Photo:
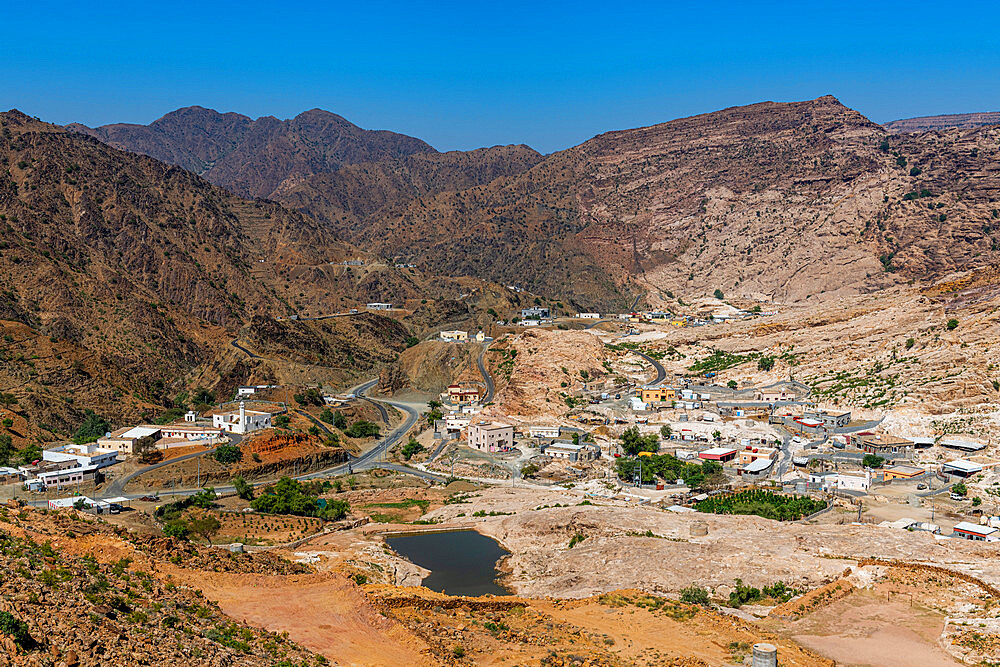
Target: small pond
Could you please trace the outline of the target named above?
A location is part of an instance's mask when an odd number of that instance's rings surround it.
[[[442,532],[428,532],[388,537],[384,540],[395,551],[412,562],[432,572],[421,584],[426,588],[451,595],[477,596],[486,594],[505,595],[510,593],[496,583],[497,575],[496,564],[500,558],[509,554],[493,539],[471,530]]]

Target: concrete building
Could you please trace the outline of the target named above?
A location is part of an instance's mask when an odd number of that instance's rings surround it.
[[[575,317],[582,319],[592,319],[596,320],[601,318],[599,313],[578,313]]]
[[[529,437],[538,438],[558,438],[561,430],[559,426],[540,426],[530,426],[528,431]]]
[[[639,389],[639,396],[644,403],[669,402],[676,400],[677,396],[677,392],[674,388],[668,387],[655,387],[651,388],[643,388]]]
[[[478,424],[470,424],[467,430],[467,437],[468,445],[473,448],[493,452],[505,448],[513,448],[514,440],[514,431],[512,425],[496,422],[486,422]]]
[[[524,327],[539,326],[540,324],[540,320],[532,319],[525,319],[518,322],[518,326]]]
[[[34,480],[29,479],[26,485],[30,488],[52,488],[59,489],[95,480],[99,472],[99,466],[94,465],[41,472],[36,475]],[[31,481],[39,483],[32,486]]]
[[[42,461],[59,464],[71,464],[72,468],[92,467],[96,469],[113,465],[118,462],[119,451],[115,449],[107,449],[99,447],[97,443],[78,444],[68,444],[44,450],[42,454]]]
[[[213,415],[213,427],[227,432],[241,434],[248,433],[262,429],[271,427],[271,414],[267,412],[247,410],[244,402],[240,402],[238,411],[219,413]]]
[[[521,309],[521,319],[550,319],[551,317],[550,309],[546,307],[537,306]]]
[[[797,400],[797,393],[785,387],[762,389],[757,391],[755,395],[755,400],[770,403],[786,401],[793,401]]]
[[[721,463],[731,461],[735,459],[737,455],[737,450],[733,448],[719,447],[715,447],[699,452],[698,457],[703,460],[707,460],[716,461]]]
[[[852,416],[852,412],[830,412],[822,410],[806,410],[802,413],[804,418],[816,420],[820,421],[824,427],[829,429],[846,427],[851,422]]]
[[[379,310],[386,311],[392,309],[392,304],[390,303],[376,302],[366,304],[366,308],[369,310]]]
[[[458,330],[442,330],[439,335],[441,340],[449,342],[467,342],[468,338],[468,334],[466,331]]]
[[[135,426],[116,430],[98,439],[97,444],[100,448],[119,452],[123,457],[132,455],[144,446],[152,445],[161,437],[161,428],[157,426]]]
[[[886,434],[864,434],[855,439],[855,446],[863,452],[884,456],[897,456],[901,455],[906,456],[912,454],[913,449],[913,445],[912,441]]]
[[[541,448],[541,453],[552,458],[566,460],[573,462],[590,461],[600,458],[600,449],[595,445],[589,443],[575,444],[564,441],[558,441],[545,446]]]
[[[974,541],[980,541],[993,542],[1000,541],[1000,530],[994,527],[970,523],[962,521],[954,526],[952,537]]]
[[[481,388],[474,386],[467,386],[456,384],[447,386],[447,397],[450,402],[461,405],[464,404],[479,402],[481,395]]]
[[[161,437],[165,439],[192,440],[218,440],[223,438],[223,430],[221,427],[209,426],[194,426],[186,424],[172,424],[161,427]]]
[[[883,481],[891,481],[895,479],[911,479],[923,475],[926,471],[922,468],[916,466],[899,465],[886,468],[881,471]]]
[[[748,445],[743,449],[738,451],[737,462],[742,465],[747,465],[757,460],[775,460],[778,456],[778,449],[769,447],[755,447]]]
[[[237,388],[236,397],[246,397],[251,396],[255,394],[257,390],[257,386],[241,386]]]

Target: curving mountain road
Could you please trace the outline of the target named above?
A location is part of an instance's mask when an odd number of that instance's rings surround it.
[[[113,480],[99,497],[101,498],[118,497],[124,495],[125,486],[132,480],[151,471],[187,460],[211,454],[216,451],[216,446],[212,448],[170,459],[146,466],[120,478]],[[238,445],[242,440],[242,435],[230,433],[227,436],[231,445]]]
[[[495,391],[494,381],[486,368],[484,358],[490,344],[485,344],[477,360],[477,365],[486,385],[486,392],[480,402],[485,405],[492,401]]]
[[[646,385],[648,387],[655,387],[662,383],[667,378],[666,370],[658,361],[644,353],[637,350],[633,350],[636,354],[644,359],[652,365],[656,372],[656,377],[653,381]]]

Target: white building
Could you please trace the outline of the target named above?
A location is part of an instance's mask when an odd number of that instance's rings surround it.
[[[514,433],[512,425],[496,422],[486,422],[478,424],[471,424],[467,430],[467,439],[469,447],[493,452],[505,447],[513,447],[514,442],[513,437]]]
[[[542,448],[541,452],[546,456],[556,459],[561,459],[573,462],[594,460],[600,457],[600,449],[595,445],[587,443],[581,444],[574,444],[567,442],[555,442]]]
[[[392,304],[390,303],[376,302],[366,304],[366,308],[369,310],[392,310]]]
[[[70,463],[75,464],[74,469],[89,467],[96,469],[106,467],[117,463],[119,452],[115,449],[101,449],[96,443],[78,444],[67,444],[43,451],[42,460],[50,463],[65,464]]]
[[[529,437],[540,438],[558,438],[561,430],[559,426],[529,426]]]
[[[600,313],[578,313],[576,318],[585,319],[600,319]]]
[[[185,440],[215,440],[223,437],[223,429],[219,427],[199,426],[194,426],[186,424],[172,424],[161,427],[161,432],[162,438]]]
[[[439,335],[441,340],[449,342],[466,342],[468,339],[468,334],[466,331],[458,330],[442,330]]]
[[[237,397],[246,397],[251,396],[255,394],[257,390],[256,386],[240,386],[237,390]]]
[[[213,415],[213,427],[227,432],[240,434],[247,433],[271,427],[271,414],[266,412],[246,410],[244,402],[240,402],[238,411],[226,412]]]
[[[1000,529],[990,526],[975,524],[963,521],[957,524],[953,527],[953,537],[975,541],[982,541],[993,542],[1000,541]]]

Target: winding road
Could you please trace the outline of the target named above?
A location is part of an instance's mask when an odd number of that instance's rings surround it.
[[[486,387],[486,392],[480,402],[482,406],[490,403],[493,399],[495,391],[495,387],[494,382],[485,365],[485,355],[489,348],[489,344],[485,344],[477,360],[478,368],[484,380]]]
[[[390,449],[404,437],[419,419],[419,412],[410,405],[389,400],[369,398],[363,395],[376,385],[377,380],[371,380],[355,388],[353,392],[357,397],[378,407],[388,425],[389,415],[383,403],[400,410],[407,415],[405,421],[390,432],[374,447],[358,456],[349,456],[348,462],[321,470],[293,477],[297,480],[308,480],[378,468],[387,469],[421,478],[430,481],[444,481],[443,476],[383,461]],[[144,467],[111,482],[99,498],[126,496],[125,487],[132,480],[151,471],[183,461],[214,453],[216,448],[211,448]],[[130,495],[134,498],[143,495],[169,496],[174,495],[191,495],[201,490],[200,488],[161,490]],[[295,410],[311,420],[327,433],[331,432],[327,426],[304,411]],[[231,444],[238,445],[242,440],[242,434],[227,434]],[[228,493],[234,490],[232,486],[215,486],[217,493]]]
[[[665,368],[657,360],[646,354],[637,350],[633,350],[636,354],[644,359],[653,366],[656,372],[656,377],[653,381],[646,385],[648,387],[654,387],[659,385],[666,379],[667,375]]]

